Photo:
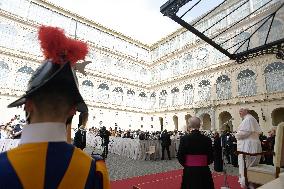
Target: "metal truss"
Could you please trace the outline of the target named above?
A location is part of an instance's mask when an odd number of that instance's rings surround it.
[[[271,40],[271,38],[277,34],[271,32],[273,26],[277,25],[276,18],[284,19],[284,2],[281,0],[277,1],[273,0],[268,1],[249,13],[249,14],[224,28],[216,33],[212,32],[215,26],[219,26],[222,21],[242,8],[246,3],[250,3],[250,0],[237,1],[237,5],[229,10],[226,10],[226,14],[202,31],[197,26],[222,10],[230,3],[233,1],[225,0],[213,9],[202,16],[197,20],[190,23],[184,20],[183,17],[199,5],[202,0],[200,0],[193,2],[193,0],[170,0],[160,7],[160,12],[165,16],[167,16],[194,34],[231,59],[236,61],[238,63],[243,63],[248,59],[266,54],[275,54],[278,59],[284,60],[284,34],[278,39]],[[188,3],[192,3],[182,15],[178,16],[179,10]],[[259,35],[260,31],[265,34],[257,45],[255,40]],[[242,36],[245,33],[250,35],[238,41],[234,39]],[[251,22],[251,18],[254,16],[258,18]],[[226,34],[230,32],[234,34],[227,37]],[[220,42],[220,37],[227,39]],[[284,31],[277,31],[281,33],[284,33]],[[246,25],[246,27],[242,26]]]

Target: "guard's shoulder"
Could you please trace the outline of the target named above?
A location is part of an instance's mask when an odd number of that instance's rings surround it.
[[[92,157],[85,152],[80,149],[81,148],[74,147],[74,151],[75,149],[78,155],[87,159],[92,159]]]
[[[1,152],[0,155],[0,161],[1,163],[1,159],[2,161],[7,154],[6,153],[6,152]]]
[[[21,148],[23,147],[19,146],[17,147],[16,147],[5,152],[0,153],[0,158],[4,156],[8,153],[11,153],[12,151],[13,154],[19,152],[21,152]]]
[[[101,157],[103,156],[97,155],[92,155],[92,158],[96,161],[105,160]]]

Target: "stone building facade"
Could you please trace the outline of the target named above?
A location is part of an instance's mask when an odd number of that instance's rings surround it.
[[[37,27],[42,24],[56,26],[63,28],[69,36],[78,38],[88,43],[90,50],[87,59],[93,62],[86,67],[87,77],[78,73],[80,88],[89,107],[90,115],[89,127],[98,126],[101,120],[106,127],[128,129],[157,130],[165,129],[172,130],[184,130],[188,117],[195,115],[200,116],[203,122],[203,130],[222,130],[226,124],[230,126],[232,130],[236,130],[241,121],[237,111],[242,107],[246,107],[252,110],[252,114],[257,118],[264,132],[284,120],[284,61],[276,58],[275,55],[266,55],[251,59],[242,64],[230,60],[186,30],[180,29],[151,46],[142,43],[87,19],[42,0],[0,0],[0,96],[2,115],[0,119],[5,122],[15,114],[23,114],[22,108],[6,109],[6,105],[14,99],[24,93],[28,81],[31,75],[43,59],[37,39]],[[247,6],[240,10],[243,15],[248,14],[269,1],[250,0]],[[278,17],[272,31],[277,35],[284,35],[284,24],[283,17]],[[217,30],[237,21],[239,13],[232,15],[222,22]],[[266,12],[273,8],[281,0],[275,0],[267,5]],[[240,1],[231,1],[227,9],[233,8]],[[212,19],[224,14],[225,9],[217,14]],[[210,19],[207,23],[200,23],[200,27],[210,23]],[[263,36],[262,30],[257,36]],[[252,22],[257,15],[251,18]]]

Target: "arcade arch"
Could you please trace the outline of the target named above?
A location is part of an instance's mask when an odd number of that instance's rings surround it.
[[[211,118],[209,114],[206,113],[202,115],[202,129],[205,130],[211,130]]]
[[[179,130],[178,125],[178,116],[176,115],[173,116],[173,122],[175,127],[176,128],[174,129],[178,131]]]
[[[275,109],[274,109],[271,114],[272,121],[272,125],[275,126],[277,126],[279,123],[284,122],[284,107],[279,108]]]
[[[220,113],[219,116],[219,129],[222,130],[228,130],[233,131],[232,119],[232,115],[228,112],[226,111],[224,111]]]
[[[189,121],[188,123],[189,118],[193,117],[189,114],[186,114],[185,117],[186,125],[186,129],[189,125]]]
[[[163,131],[164,121],[163,117],[159,117],[159,119],[161,131]]]
[[[259,117],[257,113],[253,110],[249,110],[249,112],[257,121],[259,124]]]

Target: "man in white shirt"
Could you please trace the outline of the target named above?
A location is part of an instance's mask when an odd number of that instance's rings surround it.
[[[237,146],[237,150],[240,151],[250,153],[258,153],[262,152],[261,145],[261,143],[259,139],[259,134],[262,132],[260,127],[257,121],[252,115],[248,113],[248,109],[242,107],[239,111],[240,116],[243,120],[240,125],[237,134],[236,132]],[[239,181],[241,185],[244,189],[245,186],[244,169],[243,155],[239,155],[238,157],[239,171],[240,176]],[[260,158],[260,156],[246,156],[246,166],[249,167],[259,164]]]

